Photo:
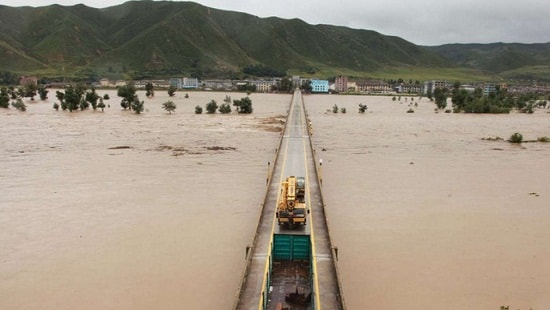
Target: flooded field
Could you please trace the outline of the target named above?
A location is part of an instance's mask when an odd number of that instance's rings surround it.
[[[508,305],[513,309],[548,309],[550,303],[550,143],[525,143],[518,145],[486,139],[500,137],[506,140],[515,132],[521,133],[525,140],[535,140],[539,137],[550,136],[550,115],[547,110],[537,110],[535,114],[477,115],[434,113],[434,104],[422,99],[412,113],[407,113],[411,99],[393,102],[391,97],[373,97],[319,95],[304,97],[314,129],[314,141],[318,154],[322,159],[323,188],[334,245],[339,247],[339,266],[348,309],[496,309]],[[346,114],[329,112],[335,104],[348,110]],[[366,114],[358,114],[358,103],[368,104]]]
[[[251,95],[254,111],[252,115],[195,115],[195,105],[204,107],[212,98],[221,104],[226,93],[191,93],[187,100],[182,92],[169,99],[166,91],[157,91],[154,99],[148,99],[140,92],[146,111],[139,115],[121,109],[115,91],[98,91],[100,95],[110,93],[106,111],[58,112],[52,109],[56,93],[52,91],[47,102],[27,103],[27,111],[23,113],[13,109],[0,109],[1,132],[0,171],[0,309],[231,309],[240,282],[245,263],[245,247],[252,242],[265,190],[267,162],[273,160],[281,126],[278,116],[286,114],[291,95]],[[178,105],[174,114],[169,115],[160,105],[171,99]],[[246,94],[229,94],[236,100]]]
[[[214,99],[221,104],[226,94],[190,92],[187,100],[181,92],[172,100],[179,106],[171,116],[160,105],[170,99],[165,91],[158,91],[152,100],[139,93],[146,110],[141,116],[121,110],[115,91],[98,91],[111,94],[106,112],[57,112],[51,108],[56,94],[50,91],[48,102],[27,103],[27,112],[0,109],[0,144],[0,309],[230,309],[241,280],[246,246],[252,241],[263,197],[268,161],[273,161],[281,127],[278,116],[285,114],[292,96],[252,94],[253,115],[196,115],[193,108]],[[488,140],[521,132],[526,141],[550,135],[550,114],[538,109],[535,114],[477,115],[434,113],[434,104],[422,98],[414,113],[406,113],[411,99],[394,102],[388,97],[316,95],[304,97],[312,124],[317,153],[322,159],[323,188],[334,245],[339,247],[339,265],[348,309],[497,309],[506,304],[512,309],[547,309],[550,305],[550,168],[550,143],[524,143],[520,145]],[[348,110],[346,114],[329,112],[335,104]],[[357,113],[358,103],[369,105],[366,114]],[[234,100],[245,95],[232,94]]]

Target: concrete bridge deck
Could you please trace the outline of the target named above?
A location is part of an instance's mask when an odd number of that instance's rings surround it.
[[[312,266],[313,278],[312,297],[313,301],[308,309],[345,309],[341,288],[338,278],[337,266],[332,247],[324,207],[318,173],[321,166],[317,164],[311,141],[309,126],[305,111],[301,92],[297,90],[294,94],[290,106],[286,124],[275,161],[272,165],[272,172],[267,181],[266,194],[261,216],[257,228],[252,247],[248,253],[247,264],[241,288],[237,294],[234,309],[264,309],[265,304],[263,301],[269,269],[269,256],[274,234],[282,233],[287,234],[306,234],[310,235],[313,258]],[[310,212],[308,216],[308,225],[292,229],[277,225],[275,216],[276,206],[282,180],[290,175],[306,177],[306,203]]]

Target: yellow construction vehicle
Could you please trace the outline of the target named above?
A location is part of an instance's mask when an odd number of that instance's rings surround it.
[[[281,194],[279,198],[276,215],[279,226],[283,223],[292,225],[297,224],[302,224],[306,225],[306,215],[305,192],[305,178],[301,177],[289,176],[281,185]]]

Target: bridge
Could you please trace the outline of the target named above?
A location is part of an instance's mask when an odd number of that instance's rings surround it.
[[[233,309],[346,309],[338,277],[337,262],[337,250],[332,247],[327,221],[325,216],[323,199],[321,189],[322,180],[321,176],[322,162],[318,161],[311,142],[311,127],[306,115],[301,92],[296,89],[289,106],[287,120],[273,164],[268,167],[268,176],[266,182],[266,193],[259,221],[252,245],[246,249],[247,264],[243,276],[242,284],[237,293]],[[306,189],[307,225],[289,226],[277,224],[276,211],[282,181],[289,176],[304,176],[306,181]]]

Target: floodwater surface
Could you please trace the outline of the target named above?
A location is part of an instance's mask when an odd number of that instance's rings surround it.
[[[286,113],[292,96],[252,94],[253,115],[195,115],[194,108],[213,99],[222,104],[225,93],[190,92],[187,100],[180,91],[173,99],[161,90],[150,100],[140,92],[146,111],[140,115],[121,110],[115,91],[98,91],[111,94],[107,111],[57,112],[51,108],[56,94],[52,91],[47,102],[28,103],[27,112],[0,109],[0,191],[0,309],[232,309],[245,264],[245,247],[252,242],[263,198],[268,161],[273,161],[282,125],[280,116]],[[498,309],[506,304],[512,309],[545,309],[550,307],[550,168],[550,143],[524,143],[517,145],[498,140],[519,131],[527,141],[550,135],[550,114],[540,109],[533,114],[481,115],[434,113],[435,104],[415,98],[414,113],[407,113],[411,99],[392,102],[391,97],[311,95],[304,97],[313,129],[313,141],[318,156],[324,160],[321,172],[326,209],[334,245],[340,249],[338,265],[348,309]],[[161,104],[172,99],[179,106],[172,116],[162,109]],[[366,114],[357,113],[359,102],[369,105]],[[348,112],[335,114],[330,111],[335,104]],[[234,100],[245,95],[230,93]]]
[[[550,136],[550,115],[547,110],[538,110],[533,114],[482,115],[434,113],[435,105],[426,99],[410,98],[393,101],[391,97],[318,95],[304,97],[314,131],[313,139],[317,153],[323,160],[321,173],[326,206],[333,243],[339,250],[339,267],[348,309],[500,309],[501,305],[514,309],[550,309],[550,143],[532,143],[512,144],[495,138],[507,139],[515,132],[522,133],[524,140],[535,140],[539,137]],[[366,104],[369,108],[365,114],[358,114],[358,103]],[[331,113],[335,104],[348,113]],[[411,107],[415,113],[406,113]]]
[[[264,194],[268,161],[273,161],[280,134],[282,115],[286,114],[292,96],[251,94],[254,111],[251,115],[194,114],[196,104],[204,107],[212,98],[221,104],[227,94],[238,100],[246,94],[190,92],[188,99],[179,91],[173,99],[159,89],[151,100],[139,91],[140,99],[145,101],[145,111],[140,115],[121,110],[116,91],[99,90],[99,94],[109,93],[111,99],[104,102],[111,106],[104,111],[57,112],[52,109],[56,91],[50,91],[48,101],[27,102],[27,112],[0,109],[1,132],[0,171],[0,309],[228,309],[232,307],[245,265],[245,247],[252,242]],[[177,104],[177,110],[171,115],[162,109],[162,103],[169,100]]]

